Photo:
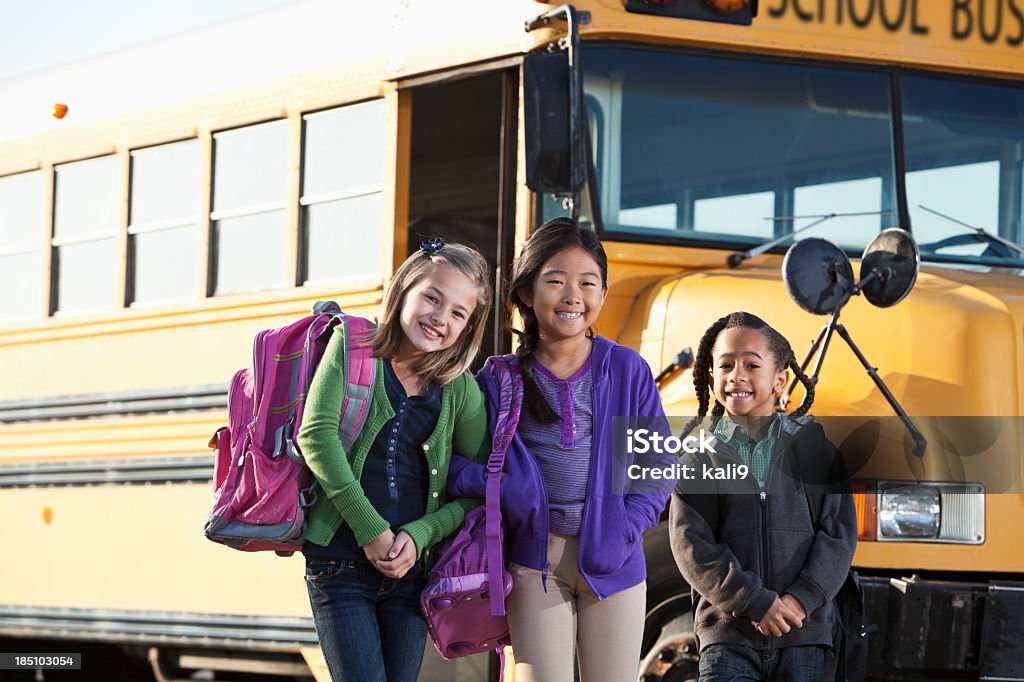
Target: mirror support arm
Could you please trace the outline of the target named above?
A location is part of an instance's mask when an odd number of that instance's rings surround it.
[[[526,23],[525,30],[529,32],[548,25],[557,18],[567,22],[567,35],[560,40],[560,44],[568,50],[569,76],[569,120],[570,154],[571,217],[576,221],[579,217],[581,198],[581,190],[589,174],[587,165],[586,146],[583,142],[586,133],[580,53],[579,24],[589,20],[589,12],[579,12],[570,4],[565,4],[541,15]]]
[[[837,325],[835,330],[847,343],[892,408],[896,412],[910,434],[915,443],[914,454],[918,457],[923,457],[927,445],[927,441],[890,391],[879,375],[876,368],[871,365],[855,344],[848,332],[843,325]]]
[[[812,358],[817,353],[814,370],[808,377],[813,384],[817,384],[825,355],[834,332],[843,338],[880,391],[885,399],[900,418],[915,443],[914,454],[919,457],[923,457],[927,445],[927,441],[905,411],[879,375],[876,367],[872,366],[854,342],[851,336],[844,326],[837,322],[842,308],[852,295],[860,294],[860,288],[878,274],[873,271],[853,288],[837,307],[812,343],[800,364],[801,371],[806,372]],[[791,396],[799,380],[795,375],[779,399],[779,406],[783,411],[787,410]]]

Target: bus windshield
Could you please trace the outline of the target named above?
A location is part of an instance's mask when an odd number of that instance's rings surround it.
[[[900,173],[904,179],[912,225],[925,259],[1021,266],[1022,254],[967,227],[976,226],[1020,244],[1021,151],[1024,144],[1024,90],[869,70],[677,53],[665,50],[589,45],[584,53],[584,83],[603,227],[610,237],[684,243],[721,248],[746,248],[818,223],[794,238],[823,237],[856,254],[882,229],[899,225]],[[902,120],[894,120],[893,92],[900,92]],[[896,154],[895,140],[903,139],[904,155]]]

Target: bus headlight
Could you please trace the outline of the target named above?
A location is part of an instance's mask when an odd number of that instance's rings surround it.
[[[939,532],[941,516],[940,496],[937,490],[922,488],[895,488],[882,491],[879,498],[878,522],[880,536],[888,538],[936,538]]]
[[[931,542],[963,544],[982,544],[985,539],[985,491],[982,485],[974,483],[940,483],[910,484],[894,481],[878,481],[875,525],[870,523],[866,502],[872,496],[865,496],[865,508],[864,519],[858,518],[864,532],[872,533],[872,526],[877,529],[873,532],[877,541]]]

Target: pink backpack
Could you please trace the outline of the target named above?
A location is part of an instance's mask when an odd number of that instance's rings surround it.
[[[489,361],[499,387],[499,404],[492,437],[492,450],[487,463],[488,473],[485,504],[469,512],[460,531],[439,546],[436,563],[430,573],[421,596],[421,605],[432,641],[443,658],[450,659],[501,648],[511,643],[505,610],[505,599],[512,589],[512,576],[505,568],[499,494],[500,473],[520,416],[523,392],[521,375],[512,357],[492,357]],[[490,586],[501,584],[503,589],[495,591]]]
[[[367,319],[343,314],[334,301],[318,301],[312,314],[282,328],[262,331],[254,338],[253,367],[239,370],[231,381],[228,398],[229,424],[216,432],[209,445],[217,451],[214,473],[215,500],[203,530],[208,539],[244,551],[274,551],[287,555],[302,547],[306,512],[316,501],[317,486],[296,443],[311,380],[335,326],[342,325],[346,342],[345,363],[346,388],[339,423],[339,436],[345,449],[351,447],[364,423],[373,389],[375,367],[371,349],[361,344],[373,327]]]

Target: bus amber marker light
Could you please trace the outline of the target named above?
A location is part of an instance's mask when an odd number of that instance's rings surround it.
[[[646,14],[660,17],[707,21],[740,25],[750,25],[757,14],[758,6],[757,0],[623,0],[624,9],[628,12]]]
[[[749,4],[749,0],[703,0],[708,7],[713,10],[724,13],[732,13],[740,10]]]
[[[68,110],[68,105],[61,103],[55,103],[53,106],[52,117],[59,119],[63,119],[66,114]]]

